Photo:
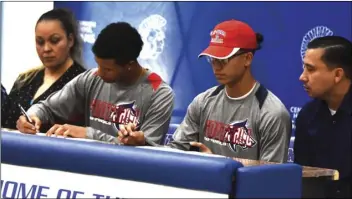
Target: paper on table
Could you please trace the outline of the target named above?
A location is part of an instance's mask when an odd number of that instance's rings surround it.
[[[78,138],[72,138],[61,136],[57,136],[53,135],[49,137],[58,138],[72,140],[78,141],[93,142],[98,142],[100,141],[90,139]],[[4,131],[14,133],[30,136],[46,136],[45,133],[39,133],[32,135],[34,134],[26,134],[22,133],[17,130],[10,129],[4,128],[0,129],[2,130],[6,130]]]
[[[163,147],[144,146],[139,146],[141,147],[137,147],[139,148],[155,150],[157,150],[171,152],[179,153],[190,154],[202,156],[214,157],[221,158],[227,158],[227,157],[215,154],[210,154],[204,153],[193,151],[185,151],[168,147],[163,146]]]

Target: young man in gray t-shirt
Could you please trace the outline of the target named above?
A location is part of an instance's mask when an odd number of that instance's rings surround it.
[[[174,100],[174,94],[171,88],[156,74],[140,66],[137,60],[143,44],[141,37],[135,28],[131,27],[128,23],[120,22],[113,23],[104,28],[98,36],[93,46],[93,51],[95,59],[99,66],[98,69],[93,69],[81,74],[71,81],[61,90],[48,97],[47,100],[41,102],[31,107],[28,112],[35,124],[33,125],[28,122],[24,116],[20,117],[17,123],[17,127],[21,132],[28,133],[36,133],[42,124],[53,125],[46,135],[54,134],[80,138],[88,138],[108,142],[118,143],[117,134],[121,124],[133,123],[138,129],[140,134],[146,135],[144,140],[134,139],[138,134],[131,134],[128,140],[124,144],[130,145],[143,144],[151,145],[160,144],[168,128],[173,108]],[[74,124],[76,120],[85,121],[86,127],[81,127],[64,123]]]
[[[174,134],[173,139],[168,146],[174,148],[185,150],[190,150],[192,145],[200,148],[200,151],[232,157],[279,162],[287,162],[289,140],[291,135],[291,121],[289,113],[283,104],[275,95],[254,79],[250,71],[252,61],[254,52],[260,48],[260,44],[263,39],[261,35],[256,33],[246,24],[242,22],[233,20],[220,23],[210,34],[211,38],[210,46],[199,55],[206,56],[211,64],[214,73],[221,86],[211,88],[197,96],[189,106],[185,118]]]

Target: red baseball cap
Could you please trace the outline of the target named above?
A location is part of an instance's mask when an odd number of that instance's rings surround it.
[[[198,57],[204,56],[204,55],[219,59],[226,59],[234,55],[240,48],[247,49],[256,49],[257,47],[256,34],[251,27],[247,24],[243,22],[235,20],[228,20],[230,21],[225,21],[215,26],[215,28],[210,32],[211,40],[209,45]]]

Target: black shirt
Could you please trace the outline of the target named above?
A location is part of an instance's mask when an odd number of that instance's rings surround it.
[[[340,106],[334,115],[332,115],[325,101],[315,99],[304,106],[301,110],[296,120],[296,124],[294,150],[294,158],[296,163],[306,166],[334,169],[339,171],[340,180],[325,189],[336,193],[326,193],[332,197],[346,196],[350,194],[351,166],[351,155],[352,111],[352,85],[348,92],[345,96]],[[331,190],[332,186],[336,190]]]
[[[15,85],[17,84],[18,79],[17,79],[6,100],[1,115],[1,126],[5,128],[16,129],[16,122],[21,114],[18,104],[19,104],[26,110],[28,110],[32,104],[36,104],[40,101],[44,100],[51,94],[63,88],[63,86],[85,70],[81,65],[75,63],[70,67],[69,67],[65,73],[57,80],[44,92],[34,100],[32,99],[39,88],[43,83],[44,79],[44,69],[40,70],[35,77],[30,80],[29,82],[25,82],[23,86],[18,90]],[[47,130],[47,127],[43,130]]]
[[[1,83],[1,109],[3,113],[3,110],[4,106],[7,96],[8,96],[6,90]]]

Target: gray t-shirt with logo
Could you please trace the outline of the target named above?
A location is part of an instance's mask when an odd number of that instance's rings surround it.
[[[227,96],[224,86],[214,87],[198,95],[189,106],[185,118],[176,131],[173,136],[173,140],[168,145],[169,147],[176,148],[183,150],[190,150],[190,146],[189,142],[194,141],[201,142],[211,149],[213,153],[231,157],[278,162],[287,162],[289,141],[291,134],[291,121],[289,113],[281,101],[271,92],[257,82],[251,92],[246,96],[234,99]]]
[[[39,117],[42,123],[55,124],[57,120],[73,122],[79,120],[84,120],[87,127],[87,138],[103,141],[118,143],[117,137],[117,133],[119,129],[119,124],[135,123],[139,130],[143,131],[145,135],[147,143],[152,145],[161,144],[163,138],[168,129],[173,108],[174,102],[174,93],[170,86],[165,83],[158,75],[149,71],[142,77],[134,85],[126,87],[118,83],[105,83],[96,73],[96,69],[92,69],[78,76],[63,87],[63,89],[51,95],[44,101],[32,106],[27,112],[31,115],[35,115]]]

